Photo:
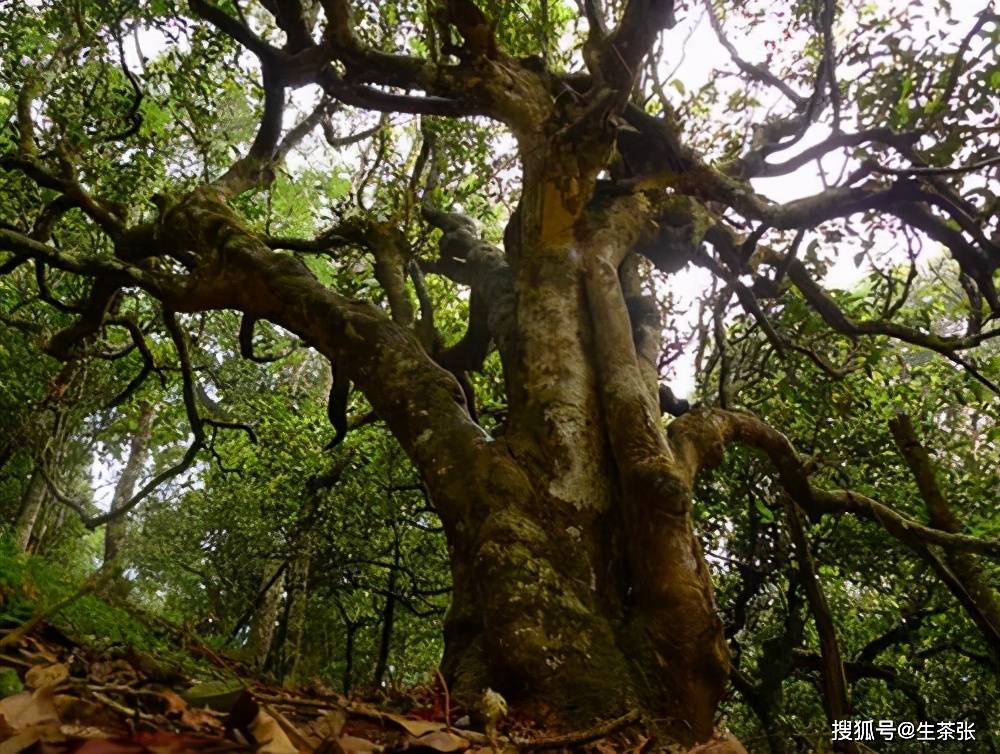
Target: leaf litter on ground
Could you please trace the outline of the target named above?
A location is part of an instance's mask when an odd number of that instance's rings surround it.
[[[51,625],[42,625],[5,646],[0,654],[0,669],[4,669],[6,696],[0,700],[0,754],[164,754],[242,752],[258,754],[394,754],[401,752],[440,754],[533,751],[650,752],[650,741],[634,729],[642,722],[635,712],[575,734],[544,737],[509,719],[505,735],[454,728],[446,688],[433,687],[429,704],[404,715],[344,696],[316,684],[297,689],[270,686],[255,679],[244,678],[166,685],[161,674],[146,671],[147,662],[107,657],[78,644]],[[231,671],[236,662],[212,651],[200,653]],[[444,691],[444,704],[436,696]]]

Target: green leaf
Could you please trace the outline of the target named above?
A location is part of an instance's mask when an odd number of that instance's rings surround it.
[[[755,507],[759,514],[763,523],[768,524],[775,522],[775,516],[773,512],[760,498],[755,498]]]
[[[202,708],[207,707],[216,711],[227,712],[231,709],[244,690],[244,684],[240,681],[227,681],[222,680],[203,683],[194,686],[179,695],[194,707]]]

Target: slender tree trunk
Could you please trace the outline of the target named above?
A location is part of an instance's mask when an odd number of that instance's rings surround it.
[[[252,665],[258,669],[263,669],[268,659],[275,633],[281,605],[281,600],[285,585],[285,575],[277,578],[265,594],[261,603],[253,617],[247,645],[247,656]],[[278,569],[282,568],[283,563],[276,561],[269,563],[265,576],[265,582],[271,580]]]
[[[346,624],[345,659],[345,665],[343,677],[343,694],[349,695],[353,687],[353,678],[354,652],[356,635],[362,626],[356,623],[350,622]]]
[[[110,510],[115,511],[122,507],[133,495],[145,460],[152,433],[152,424],[155,413],[154,405],[144,401],[139,408],[137,426],[131,438],[128,456],[115,487],[111,503]],[[127,528],[127,515],[121,515],[108,521],[105,528],[104,551],[104,564],[109,564],[118,557],[125,540]]]
[[[280,683],[284,683],[287,673],[289,658],[289,623],[292,605],[291,593],[292,587],[291,583],[292,577],[291,569],[285,571],[284,581],[285,587],[285,594],[278,611],[281,615],[278,619],[275,634],[271,642],[271,646],[261,666],[264,670],[268,668]]]
[[[394,541],[393,560],[393,566],[389,571],[386,599],[382,613],[380,640],[373,680],[373,685],[377,688],[381,687],[388,665],[394,627],[396,604],[396,592],[398,580],[398,571],[400,564],[400,551],[398,538]]]
[[[46,497],[46,485],[40,468],[36,465],[22,496],[20,511],[14,527],[14,542],[20,552],[28,552],[31,537]]]
[[[63,527],[66,518],[67,508],[61,505],[55,507],[46,505],[39,519],[40,525],[36,524],[36,530],[33,535],[29,549],[36,554],[45,555]]]
[[[288,592],[289,608],[286,644],[289,655],[286,672],[288,677],[294,679],[301,659],[302,645],[305,628],[309,590],[309,575],[311,563],[311,549],[307,535],[300,554],[292,561],[288,576],[289,585]]]
[[[285,651],[288,656],[285,665],[285,674],[294,680],[301,660],[302,646],[307,616],[310,574],[315,543],[314,524],[314,516],[322,498],[322,493],[337,483],[346,466],[346,460],[340,459],[323,473],[315,476],[306,484],[310,492],[300,513],[299,524],[301,531],[298,541],[298,554],[290,562],[288,574],[288,606],[286,626]],[[332,370],[326,369],[324,373],[332,385]],[[329,395],[330,384],[326,384],[320,394]]]

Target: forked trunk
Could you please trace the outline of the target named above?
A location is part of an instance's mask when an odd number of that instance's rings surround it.
[[[716,709],[727,680],[728,655],[707,568],[691,521],[692,470],[668,445],[641,348],[640,323],[631,321],[617,272],[631,234],[623,217],[607,216],[608,225],[582,237],[559,229],[536,231],[532,253],[519,256],[518,354],[507,354],[508,381],[519,380],[511,398],[509,426],[482,469],[455,469],[467,477],[463,489],[480,491],[470,507],[477,515],[454,525],[447,522],[455,582],[452,607],[447,620],[444,670],[457,694],[470,700],[489,685],[529,715],[576,726],[639,709],[676,740],[689,745],[712,737]]]

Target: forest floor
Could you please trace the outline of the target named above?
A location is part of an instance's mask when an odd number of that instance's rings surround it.
[[[638,754],[656,749],[635,712],[585,730],[558,734],[534,729],[506,716],[475,731],[462,711],[454,709],[442,682],[373,698],[346,698],[317,682],[290,689],[253,674],[242,664],[183,628],[121,602],[98,597],[102,586],[97,578],[54,600],[43,576],[0,562],[0,754],[180,754],[184,752],[255,752],[259,754],[368,754],[374,752],[489,752],[568,751],[607,754],[620,751]],[[691,751],[706,754],[716,751],[711,744]]]
[[[415,709],[417,713],[406,716],[340,695],[318,685],[292,689],[273,686],[254,678],[242,667],[207,647],[187,647],[219,667],[228,678],[197,683],[133,649],[108,655],[77,642],[52,625],[40,623],[26,633],[14,628],[4,631],[0,640],[0,733],[0,754],[17,754],[31,751],[82,754],[179,754],[183,752],[258,752],[262,754],[417,751],[444,752],[491,750],[490,738],[484,733],[458,730],[431,718],[435,707]]]
[[[432,718],[435,707],[417,708],[417,715],[404,716],[357,700],[351,700],[318,685],[292,689],[273,686],[251,677],[242,666],[203,645],[190,645],[185,649],[218,666],[222,679],[196,682],[133,648],[109,654],[81,644],[51,624],[39,623],[27,632],[12,628],[2,632],[0,651],[0,754],[17,754],[31,751],[82,754],[179,754],[183,752],[256,752],[267,754],[416,751],[453,752],[491,748],[490,738],[484,733],[458,730]]]

